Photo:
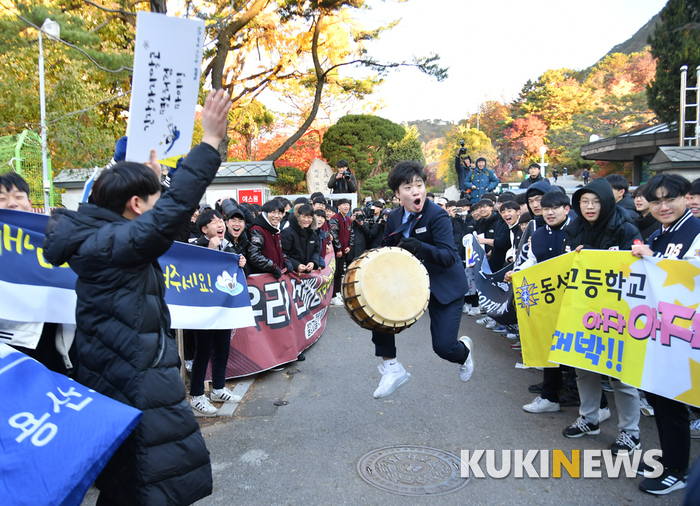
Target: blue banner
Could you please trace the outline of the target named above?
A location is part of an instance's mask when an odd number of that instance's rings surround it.
[[[0,342],[0,389],[3,393],[0,411],[0,496],[2,504],[35,506],[40,505],[80,505],[87,490],[119,446],[139,422],[141,411],[104,396],[62,375],[50,371],[38,362]]]
[[[42,246],[48,218],[44,215],[0,209],[0,318],[17,321],[36,322],[75,323],[75,309],[76,297],[74,289],[77,277],[67,264],[55,268],[44,259]],[[173,328],[202,329],[232,329],[255,325],[244,272],[238,265],[239,256],[182,243],[176,243],[159,259],[166,287],[165,299],[170,309]]]

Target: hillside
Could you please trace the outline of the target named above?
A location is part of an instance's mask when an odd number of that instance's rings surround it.
[[[643,50],[647,43],[648,36],[652,34],[655,27],[660,21],[660,13],[658,13],[654,16],[629,39],[621,43],[614,46],[601,60],[607,56],[614,53],[622,53],[628,55]]]

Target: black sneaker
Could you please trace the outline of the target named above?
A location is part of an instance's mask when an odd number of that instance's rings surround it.
[[[564,390],[559,393],[560,406],[580,406],[580,398],[578,392],[574,392],[569,390]]]
[[[528,386],[528,391],[531,393],[538,393],[536,394],[542,393],[543,383],[544,382],[540,382],[540,383]]]
[[[686,480],[684,473],[671,471],[669,468],[666,468],[661,476],[657,478],[647,478],[642,481],[639,486],[640,489],[645,492],[656,495],[665,495],[677,490],[682,489],[686,487]]]
[[[635,450],[641,449],[640,438],[632,436],[625,431],[621,431],[615,442],[609,447],[613,455],[617,455],[618,451],[624,451],[631,452]]]
[[[599,424],[595,424],[586,422],[582,416],[579,416],[575,422],[570,426],[563,430],[563,435],[570,438],[576,438],[580,437],[584,435],[595,435],[600,434],[600,429]]]

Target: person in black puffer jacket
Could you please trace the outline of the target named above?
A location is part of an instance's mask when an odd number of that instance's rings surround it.
[[[214,178],[221,162],[217,148],[226,131],[226,119],[231,103],[222,89],[207,96],[202,119],[204,134],[202,143],[190,152],[182,167],[173,178],[171,188],[159,199],[160,182],[154,172],[159,169],[155,151],[151,153],[150,168],[138,163],[123,162],[102,173],[93,186],[94,204],[81,204],[77,212],[64,209],[55,209],[49,221],[43,246],[45,258],[55,266],[68,263],[78,276],[76,287],[75,375],[78,382],[111,398],[141,410],[143,414],[140,423],[117,450],[95,482],[100,492],[99,504],[148,505],[188,505],[212,493],[212,474],[209,454],[191,409],[185,399],[186,393],[179,371],[180,363],[175,340],[171,333],[169,311],[164,299],[165,289],[164,276],[157,259],[170,248],[178,232],[186,225],[206,188]]]
[[[260,254],[258,250],[251,249],[251,244],[246,231],[246,222],[244,212],[239,207],[235,207],[233,210],[229,210],[226,221],[226,225],[225,240],[223,244],[223,251],[237,254],[243,256],[246,260],[243,267],[246,277],[250,274],[253,267],[259,271],[264,270],[269,260]]]
[[[653,217],[650,211],[650,206],[643,194],[644,184],[642,184],[634,190],[633,195],[635,206],[639,216],[635,224],[639,230],[642,237],[643,242],[646,243],[647,239],[657,230],[661,227],[661,223]]]
[[[587,249],[613,249],[630,250],[634,239],[642,239],[637,227],[630,223],[624,213],[616,203],[611,185],[604,179],[597,179],[575,192],[572,199],[572,207],[577,216],[566,229],[569,238],[569,245],[582,246]],[[587,193],[597,196],[600,201],[600,207],[596,208],[590,206],[582,209],[581,202],[582,196]],[[595,221],[588,221],[595,216]]]
[[[282,249],[286,261],[290,263],[293,270],[298,273],[310,272],[319,268],[320,260],[318,245],[319,237],[315,231],[316,225],[313,213],[313,207],[308,204],[297,204],[294,209],[294,213],[289,219],[289,226],[281,232]]]
[[[354,237],[354,242],[347,257],[348,264],[361,255],[368,249],[368,245],[371,244],[370,227],[364,215],[363,210],[359,208],[355,208],[353,211],[352,221],[353,219],[352,225]]]

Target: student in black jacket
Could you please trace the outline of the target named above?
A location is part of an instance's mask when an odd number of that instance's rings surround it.
[[[293,270],[298,273],[310,272],[319,268],[320,260],[318,243],[319,237],[315,230],[316,226],[312,205],[306,204],[296,204],[294,212],[289,219],[289,226],[281,232],[282,250],[286,261],[290,263]]]
[[[634,190],[633,195],[635,206],[639,217],[637,220],[636,225],[640,232],[644,243],[657,230],[660,228],[661,224],[651,213],[649,202],[646,199],[643,194],[644,183]]]
[[[225,239],[223,251],[240,255],[243,259],[243,263],[239,264],[244,270],[247,277],[254,268],[259,271],[264,270],[267,265],[269,260],[262,255],[259,250],[252,248],[246,229],[246,223],[244,213],[239,207],[232,209],[226,217],[226,226]]]
[[[371,240],[369,224],[365,218],[365,214],[361,208],[355,208],[351,218],[354,238],[354,242],[347,256],[347,260],[348,264],[361,255],[367,250]]]
[[[612,188],[606,179],[597,179],[577,191],[573,198],[573,208],[577,216],[568,227],[569,243],[573,249],[579,246],[589,249],[630,249],[633,241],[641,238],[637,227],[628,221],[625,215],[625,211],[616,204]]]
[[[95,482],[100,492],[99,504],[119,503],[133,505],[192,504],[212,492],[212,475],[209,453],[186,397],[180,374],[177,347],[170,328],[170,314],[164,298],[166,287],[158,258],[170,248],[178,232],[186,225],[205,190],[214,178],[221,163],[217,148],[226,131],[227,114],[232,104],[222,89],[207,96],[202,118],[204,132],[202,143],[191,150],[172,182],[170,189],[160,197],[161,185],[155,171],[161,171],[153,150],[149,167],[131,162],[122,162],[103,172],[93,185],[94,204],[81,204],[77,212],[61,209],[54,211],[49,221],[43,247],[46,260],[57,266],[67,262],[79,277],[76,283],[76,380],[85,386],[144,412],[140,423],[116,451]]]
[[[238,403],[242,397],[233,394],[230,390],[225,387],[225,377],[226,367],[230,351],[230,341],[231,329],[195,329],[194,334],[196,344],[193,362],[190,389],[191,407],[203,416],[215,416],[217,411],[204,394],[204,383],[207,368],[211,357],[212,373],[212,386],[211,401]],[[197,225],[202,234],[195,244],[200,246],[219,251],[224,251],[226,242],[225,235],[226,228],[221,213],[217,210],[207,209],[197,217]],[[240,256],[238,262],[239,267],[244,267],[246,263],[246,257]]]
[[[477,224],[477,232],[480,236],[477,241],[484,246],[486,253],[489,257],[493,248],[493,240],[495,236],[497,226],[501,218],[498,212],[494,210],[495,205],[493,201],[489,199],[483,199],[478,202],[482,217]]]
[[[544,194],[538,204],[541,211],[544,224],[533,232],[531,238],[531,246],[528,251],[527,260],[514,269],[521,270],[566,253],[568,240],[565,228],[570,222],[568,215],[570,208],[569,198],[562,192],[558,190],[553,190]],[[542,389],[542,393],[531,403],[523,406],[524,410],[531,413],[556,412],[560,410],[560,406],[558,393],[563,385],[562,371],[560,367],[554,368],[545,368]],[[504,277],[504,282],[510,282],[513,271],[508,271]]]
[[[639,232],[623,215],[624,211],[616,205],[612,187],[605,179],[597,179],[574,193],[572,201],[572,206],[577,216],[566,230],[569,237],[569,246],[577,252],[583,249],[612,250],[630,250],[635,240],[641,239]],[[563,431],[564,436],[573,438],[600,433],[600,408],[602,389],[600,374],[577,368],[576,380],[581,403],[577,420]],[[610,447],[614,455],[620,451],[631,452],[640,448],[639,417],[639,396],[636,388],[611,377],[610,382],[614,392],[620,432],[616,440]]]

